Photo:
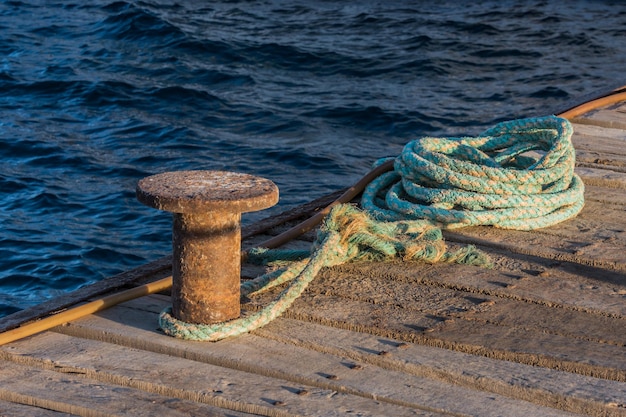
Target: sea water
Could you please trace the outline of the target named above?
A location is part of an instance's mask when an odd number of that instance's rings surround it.
[[[498,122],[521,117],[552,114],[583,95],[626,84],[626,2],[601,1],[445,1],[374,0],[126,1],[13,0],[0,3],[0,317],[166,255],[171,251],[171,215],[141,205],[135,198],[136,181],[151,174],[176,170],[227,170],[259,175],[273,180],[281,190],[280,204],[262,213],[243,214],[248,223],[350,185],[369,169],[376,158],[397,155],[405,143],[419,136],[471,136]]]

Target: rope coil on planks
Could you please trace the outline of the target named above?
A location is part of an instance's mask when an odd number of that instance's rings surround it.
[[[383,174],[370,183],[364,190],[362,206],[380,220],[427,219],[448,229],[479,225],[488,225],[506,229],[529,230],[550,226],[575,216],[581,211],[584,203],[584,186],[581,179],[574,173],[575,153],[571,140],[573,129],[566,119],[549,116],[503,122],[484,132],[481,136],[443,139],[426,137],[407,144],[399,157],[395,159],[394,171]],[[530,151],[541,152],[537,158],[523,154]]]
[[[423,138],[409,143],[395,160],[394,171],[384,173],[372,181],[365,189],[362,200],[364,211],[347,204],[336,205],[321,227],[311,252],[295,252],[258,248],[248,253],[248,260],[261,262],[290,261],[288,266],[241,284],[242,295],[254,295],[286,282],[292,282],[276,299],[259,312],[232,321],[210,325],[185,323],[173,317],[169,308],[163,311],[158,319],[165,334],[190,340],[215,341],[248,332],[265,325],[281,314],[300,296],[322,267],[337,265],[354,260],[381,260],[398,257],[429,262],[454,262],[485,266],[489,264],[488,257],[470,246],[454,252],[448,251],[442,237],[441,229],[480,225],[525,230],[547,227],[575,216],[582,210],[584,187],[581,179],[574,173],[575,153],[571,142],[572,128],[567,120],[553,116],[502,122],[475,138]],[[387,163],[389,159],[378,160],[377,165]],[[537,152],[538,156],[527,155],[531,151]]]

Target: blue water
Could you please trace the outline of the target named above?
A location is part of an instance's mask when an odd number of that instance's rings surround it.
[[[577,96],[626,83],[626,3],[603,1],[359,1],[268,0],[262,1],[67,1],[0,1],[0,276],[0,317],[170,253],[170,215],[138,204],[134,192],[137,180],[158,172],[187,169],[231,170],[264,176],[274,181],[282,191],[279,205],[262,213],[243,215],[247,223],[347,186],[364,174],[376,158],[398,154],[403,144],[420,135],[473,135],[497,122],[524,116],[550,114]]]

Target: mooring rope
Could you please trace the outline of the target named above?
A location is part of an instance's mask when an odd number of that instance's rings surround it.
[[[322,268],[341,264],[354,260],[364,260],[377,261],[399,257],[409,260],[422,260],[428,262],[454,262],[486,266],[490,262],[485,255],[470,246],[454,252],[447,251],[439,228],[426,221],[413,221],[381,222],[375,220],[365,212],[349,204],[345,204],[334,207],[319,229],[318,236],[311,252],[257,249],[249,251],[248,262],[266,263],[279,260],[309,257],[294,261],[287,267],[266,274],[241,284],[241,292],[243,296],[253,296],[280,284],[291,281],[290,285],[272,302],[260,311],[238,319],[222,323],[212,324],[191,324],[176,319],[171,313],[171,307],[163,311],[159,318],[159,323],[164,333],[189,340],[216,341],[251,331],[267,324],[280,315],[298,298]]]
[[[572,128],[566,119],[551,116],[502,122],[475,138],[423,138],[409,143],[395,160],[394,171],[383,174],[366,187],[362,199],[362,211],[347,203],[334,207],[320,228],[311,252],[258,249],[249,251],[248,260],[262,262],[289,261],[287,266],[241,284],[242,296],[252,296],[286,282],[291,282],[276,299],[260,311],[231,321],[211,325],[186,323],[173,318],[170,307],[161,313],[158,323],[166,334],[190,340],[215,341],[248,332],[265,325],[283,313],[302,293],[322,268],[357,260],[379,261],[397,257],[428,262],[454,262],[482,266],[489,266],[489,258],[471,246],[452,252],[448,250],[443,240],[441,229],[480,225],[523,230],[529,230],[552,225],[577,215],[584,205],[582,180],[574,173],[575,153],[571,142]],[[530,150],[536,152],[536,156],[529,155]]]
[[[529,230],[550,226],[575,216],[581,211],[584,203],[584,186],[581,179],[574,173],[575,153],[571,140],[573,129],[566,119],[550,116],[540,118],[522,119],[500,123],[477,137],[440,139],[427,137],[408,143],[395,161],[394,171],[383,174],[369,184],[364,191],[361,205],[378,220],[427,219],[448,229],[470,226],[485,225],[508,229]],[[530,151],[541,152],[537,157],[522,154]]]

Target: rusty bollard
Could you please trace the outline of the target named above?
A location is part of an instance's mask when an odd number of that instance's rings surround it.
[[[172,313],[175,318],[189,323],[210,324],[231,320],[240,316],[241,231],[240,227],[241,213],[255,211],[273,206],[278,200],[278,188],[272,181],[245,174],[220,171],[179,171],[159,174],[144,178],[137,184],[137,199],[146,205],[173,213]]]

